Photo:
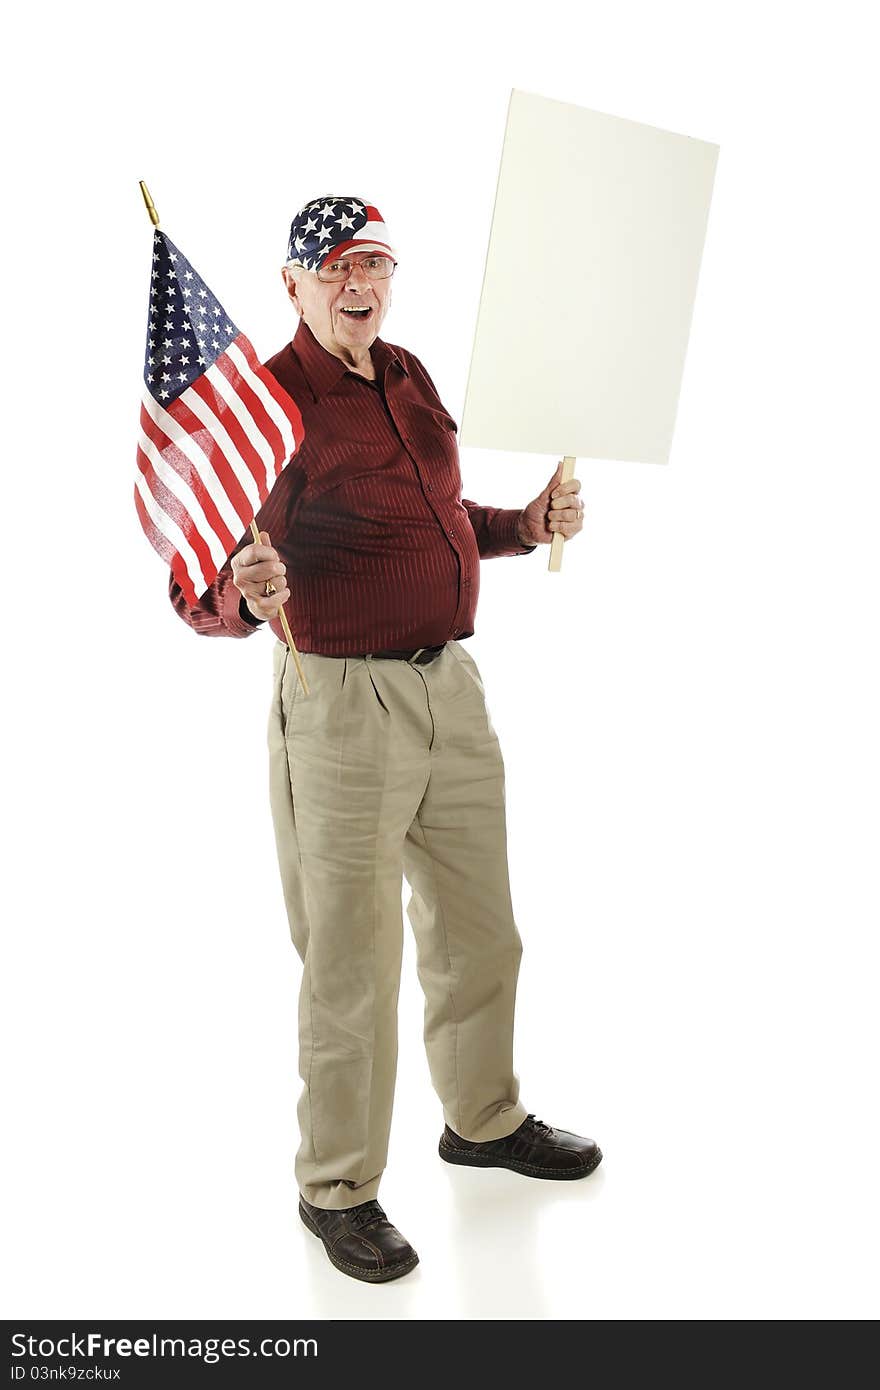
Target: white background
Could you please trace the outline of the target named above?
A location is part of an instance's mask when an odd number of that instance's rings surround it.
[[[876,1092],[878,582],[876,80],[863,5],[525,4],[279,6],[43,6],[14,34],[7,53],[5,530],[6,1056],[6,1317],[285,1317],[483,1319],[843,1318],[876,1316]],[[297,960],[287,934],[268,807],[265,738],[273,639],[199,640],[170,610],[164,567],[141,536],[131,499],[151,242],[136,180],[147,179],[166,228],[266,357],[285,342],[293,323],[278,277],[291,215],[310,196],[352,190],[377,202],[402,256],[384,336],[423,358],[452,414],[461,410],[509,92],[513,86],[719,143],[720,154],[670,466],[579,461],[588,518],[557,576],[546,573],[546,553],[485,563],[474,653],[506,757],[513,898],[524,943],[516,1059],[526,1105],[547,1121],[597,1137],[606,1161],[585,1183],[538,1184],[512,1174],[450,1169],[435,1154],[442,1119],[422,1054],[419,990],[408,946],[401,1006],[401,1063],[384,1206],[422,1255],[417,1272],[376,1289],[338,1275],[295,1214]],[[559,205],[522,227],[521,296],[549,276],[561,302],[577,291],[577,252]],[[555,459],[463,452],[465,496],[496,505],[525,505],[550,477]]]

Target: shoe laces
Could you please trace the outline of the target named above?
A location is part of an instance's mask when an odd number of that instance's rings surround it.
[[[540,1134],[549,1135],[552,1133],[552,1127],[540,1120],[536,1118],[534,1114],[528,1114],[525,1122],[535,1131]]]
[[[349,1224],[351,1230],[357,1230],[364,1229],[380,1221],[387,1220],[386,1216],[378,1201],[372,1200],[358,1206],[355,1210]]]

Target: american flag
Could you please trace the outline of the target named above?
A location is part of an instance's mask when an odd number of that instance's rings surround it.
[[[193,605],[206,592],[268,495],[279,473],[304,440],[300,413],[293,399],[260,364],[249,340],[239,331],[200,276],[164,233],[155,229],[149,315],[134,502],[146,536],[171,569],[188,602]]]

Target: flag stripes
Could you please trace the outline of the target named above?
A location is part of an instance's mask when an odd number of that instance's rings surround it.
[[[299,409],[273,376],[262,368],[249,340],[230,323],[215,298],[170,241],[157,231],[154,238],[154,283],[158,278],[160,302],[151,303],[144,392],[136,457],[135,506],[144,531],[159,554],[168,563],[189,604],[195,606],[211,584],[269,494],[281,470],[302,443],[303,429]],[[173,300],[166,280],[179,287],[181,298]]]

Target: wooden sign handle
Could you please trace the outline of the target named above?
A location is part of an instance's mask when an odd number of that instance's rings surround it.
[[[555,532],[551,542],[548,572],[560,572],[562,563],[563,549],[565,541],[563,535],[559,532]],[[568,482],[574,475],[576,459],[574,456],[564,456],[562,463],[562,470],[560,482]]]

